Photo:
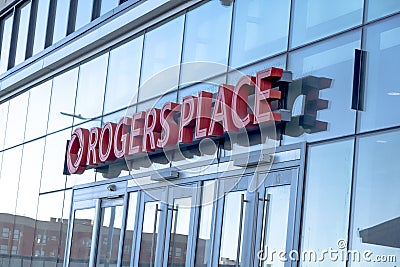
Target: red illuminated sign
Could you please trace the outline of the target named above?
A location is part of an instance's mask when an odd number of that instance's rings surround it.
[[[170,102],[165,103],[162,109],[151,108],[145,112],[139,112],[130,117],[124,117],[117,124],[109,122],[101,128],[84,129],[80,128],[75,129],[71,137],[67,150],[67,166],[70,174],[81,174],[89,167],[94,167],[100,164],[108,164],[119,158],[128,157],[128,158],[185,143],[191,143],[196,139],[201,139],[207,137],[217,137],[229,133],[237,132],[243,128],[251,128],[258,124],[267,124],[281,121],[281,115],[271,110],[271,102],[281,99],[281,92],[273,89],[273,82],[281,78],[284,70],[277,68],[270,68],[257,73],[256,77],[250,76],[245,76],[240,79],[235,86],[220,84],[214,101],[212,93],[206,92],[200,92],[197,97],[193,96],[184,97],[181,104]],[[254,91],[254,102],[249,104],[249,94]],[[178,123],[174,118],[174,114],[180,115]],[[254,106],[253,111],[249,111],[248,106]]]

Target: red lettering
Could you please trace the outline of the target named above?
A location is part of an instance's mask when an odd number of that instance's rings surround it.
[[[161,122],[162,130],[161,139],[158,140],[158,146],[162,148],[163,148],[176,145],[178,141],[179,126],[178,125],[175,121],[173,115],[177,112],[180,107],[180,105],[176,103],[168,102],[163,106],[163,107],[161,111]]]
[[[250,108],[248,101],[249,95],[251,91],[254,91],[256,80],[255,76],[244,76],[238,81],[234,90],[233,98],[232,103],[232,111],[233,109],[232,117],[235,127],[239,128],[243,128],[253,124],[254,122],[254,115],[249,113]]]
[[[121,158],[125,156],[128,152],[129,148],[128,137],[129,133],[128,132],[128,128],[131,124],[132,119],[131,118],[123,117],[119,122],[116,127],[115,131],[114,140],[114,153],[116,157],[117,158]]]
[[[211,116],[212,102],[212,93],[202,91],[202,92],[199,93],[197,109],[196,123],[195,132],[195,138],[198,139],[208,136],[208,128],[210,125]]]
[[[143,141],[142,143],[143,135],[144,124],[145,116],[146,112],[140,112],[133,115],[131,123],[131,130],[129,136],[129,144],[128,155],[133,155],[142,152],[142,147]]]
[[[76,128],[73,133],[70,140],[67,153],[67,165],[68,169],[71,174],[81,174],[85,171],[87,164],[87,153],[88,149],[89,131],[86,129],[80,128]]]
[[[89,141],[87,159],[87,165],[96,165],[100,162],[98,150],[99,144],[98,146],[99,137],[101,132],[101,128],[93,127],[95,128],[91,128],[89,134]]]
[[[152,108],[147,111],[146,116],[144,130],[143,143],[143,147],[142,151],[145,152],[153,152],[156,148],[160,148],[158,144],[158,141],[161,137],[161,133],[162,129],[160,122],[160,109]]]
[[[106,162],[113,161],[117,158],[116,157],[114,153],[114,144],[113,139],[116,127],[116,123],[107,122],[102,129],[100,136],[99,145],[99,157],[101,162]]]
[[[196,120],[197,106],[197,97],[189,96],[183,98],[181,108],[181,116],[180,121],[179,136],[178,141],[181,143],[192,143],[193,141],[193,133]]]

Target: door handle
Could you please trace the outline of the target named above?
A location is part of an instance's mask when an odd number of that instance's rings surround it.
[[[241,248],[242,236],[243,228],[243,224],[244,212],[245,204],[249,202],[245,198],[245,194],[241,194],[241,203],[240,207],[239,226],[239,232],[237,248],[236,262],[235,266],[237,267],[241,266],[239,264]]]
[[[155,259],[154,251],[154,247],[156,242],[155,237],[156,239],[155,235],[157,227],[158,217],[158,212],[163,210],[159,209],[159,204],[156,204],[155,211],[154,222],[153,226],[152,239],[151,248],[150,263],[150,267],[152,267],[154,266],[153,263]]]
[[[258,196],[258,201],[261,202],[262,202],[263,208],[262,225],[262,229],[261,244],[260,249],[263,250],[265,246],[267,233],[268,226],[269,210],[270,212],[271,195],[269,194],[267,194],[266,198],[259,198]],[[262,263],[265,261],[265,257],[261,257],[260,259],[259,257],[259,267],[262,267]]]

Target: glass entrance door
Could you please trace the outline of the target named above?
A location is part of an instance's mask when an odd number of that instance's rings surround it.
[[[254,267],[277,267],[290,266],[289,253],[293,248],[292,239],[294,220],[295,196],[295,187],[292,186],[296,181],[298,173],[297,169],[283,170],[285,171],[273,172],[268,174],[263,185],[257,192],[258,203],[257,212],[256,240],[254,262]]]

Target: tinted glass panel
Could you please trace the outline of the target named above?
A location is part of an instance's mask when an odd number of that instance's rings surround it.
[[[30,2],[21,7],[20,12],[20,18],[18,30],[18,36],[16,48],[15,62],[15,66],[25,60],[27,41],[28,34],[29,20],[31,7],[31,3]]]
[[[36,21],[34,40],[33,47],[33,55],[34,55],[41,51],[45,48],[45,42],[47,26],[49,10],[49,6],[50,0],[39,0],[38,5]]]
[[[186,259],[186,255],[190,225],[191,209],[191,203],[192,197],[188,197],[186,198],[180,198],[174,200],[174,208],[173,212],[171,229],[168,256],[168,266],[176,266],[176,267],[185,265]]]
[[[8,67],[8,63],[10,50],[11,40],[12,31],[13,19],[13,15],[11,15],[3,19],[3,29],[2,42],[1,51],[0,58],[1,56],[0,63],[0,73],[3,73],[7,71]]]
[[[145,38],[143,52],[142,72],[140,82],[141,86],[146,86],[139,92],[139,100],[144,100],[161,94],[177,86],[179,78],[179,65],[181,58],[181,51],[183,35],[184,17],[181,16],[145,34]],[[152,76],[158,74],[168,68],[175,66],[162,74],[162,76],[157,76],[157,80],[153,79],[146,83]]]
[[[155,263],[155,256],[157,244],[157,240],[159,220],[158,216],[159,214],[160,202],[148,202],[145,203],[141,239],[140,246],[139,267],[146,267]]]
[[[6,102],[0,105],[0,149],[3,149],[4,145],[6,129],[7,124],[8,110],[9,102]]]
[[[46,136],[46,144],[43,165],[42,179],[40,191],[41,193],[49,191],[62,189],[65,188],[66,178],[63,174],[66,147],[66,143],[70,138],[71,129],[69,129],[50,135]]]
[[[90,250],[91,250],[93,229],[95,214],[95,208],[89,208],[91,209],[76,210],[74,219],[73,226],[72,240],[70,252],[70,266],[74,267],[83,266],[89,266]]]
[[[286,132],[284,138],[284,143],[290,143],[302,140],[313,141],[355,133],[355,118],[356,112],[351,109],[353,74],[354,50],[360,47],[360,32],[356,31],[297,51],[289,54],[289,58],[288,69],[293,72],[293,79],[297,80],[290,84],[289,90],[291,93],[288,102],[288,107],[293,113],[291,122],[286,125]],[[318,105],[315,105],[315,98],[322,99]],[[306,78],[311,75],[317,78]],[[298,110],[304,110],[304,115]],[[305,97],[304,103],[301,99]]]
[[[77,0],[77,9],[76,13],[75,30],[77,30],[81,28],[83,26],[87,24],[91,21],[92,15],[93,4],[93,0]]]
[[[400,249],[398,236],[400,223],[400,201],[398,194],[400,187],[400,167],[398,160],[400,156],[400,152],[398,148],[400,145],[400,132],[392,132],[383,134],[360,138],[357,148],[357,156],[355,182],[355,193],[352,245],[351,249],[359,251],[371,251],[370,257],[371,261],[352,262],[350,266],[392,266],[396,265],[393,260],[390,262],[388,256],[386,263],[379,263],[374,262],[377,256],[387,256],[391,255],[397,258],[397,262],[400,257]]]
[[[102,15],[113,9],[119,5],[119,1],[121,0],[102,0],[101,2],[101,6],[100,15]]]
[[[34,88],[29,91],[30,96],[29,98],[29,102],[26,127],[25,140],[30,140],[46,134],[50,100],[52,81],[48,81]]]
[[[54,26],[53,39],[53,43],[57,42],[66,36],[67,30],[68,17],[70,0],[57,0]]]
[[[286,50],[289,26],[290,0],[277,1],[269,0],[240,0],[235,2],[234,19],[234,23],[232,35],[232,50],[230,60],[230,66],[234,67],[238,67],[246,64],[269,56],[276,53]]]
[[[365,41],[365,45],[367,53],[367,60],[366,81],[365,86],[366,90],[365,97],[365,107],[363,112],[360,112],[360,131],[366,131],[387,127],[396,126],[400,124],[399,116],[395,115],[396,108],[400,103],[400,88],[398,85],[398,75],[396,70],[400,67],[400,16],[368,27],[364,30]]]
[[[121,231],[122,224],[123,206],[113,206],[111,207],[107,207],[102,210],[101,224],[99,236],[99,244],[97,262],[96,266],[100,267],[104,266],[105,267],[117,266],[118,254],[119,243]]]
[[[211,232],[212,222],[213,208],[214,194],[215,188],[214,186],[215,182],[206,182],[203,187],[202,197],[202,201],[198,234],[196,243],[195,266],[198,267],[205,267],[210,259],[211,237],[212,239]]]
[[[227,194],[225,198],[223,221],[222,230],[221,244],[219,254],[219,262],[218,266],[224,266],[233,265],[240,266],[240,255],[237,255],[238,249],[239,248],[241,254],[241,242],[239,245],[239,239],[243,240],[242,236],[240,236],[240,227],[243,227],[244,220],[242,221],[240,220],[241,216],[241,212],[245,215],[245,206],[242,202],[242,195],[245,194],[245,191],[238,191]],[[242,205],[243,209],[240,209]]]
[[[18,191],[18,186],[20,170],[21,159],[22,153],[22,146],[18,146],[18,147],[5,151],[3,155],[3,159],[1,171],[0,188],[0,197],[1,203],[9,203],[6,205],[0,205],[0,213],[5,213],[13,215],[15,214],[16,202],[16,198]]]
[[[363,4],[363,0],[345,1],[347,0],[330,1],[308,0],[296,0],[294,3],[294,9],[292,23],[291,28],[292,26],[291,46],[294,47],[313,41],[357,25],[362,23]]]
[[[121,46],[114,49],[110,52],[110,57],[109,62],[106,94],[104,108],[104,114],[107,114],[111,112],[125,107],[137,100],[137,91],[139,82],[140,66],[142,52],[143,36],[141,36]]]
[[[324,145],[313,146],[309,148],[308,158],[303,221],[301,241],[302,250],[309,250],[316,251],[317,255],[321,255],[322,251],[330,248],[337,249],[337,242],[340,240],[347,240],[348,226],[350,203],[350,195],[352,175],[352,165],[354,140],[331,143]],[[322,264],[325,266],[346,266],[346,261],[340,261],[336,262],[327,260]],[[304,261],[301,266],[320,266],[321,262]]]
[[[75,108],[74,123],[75,124],[81,123],[101,115],[102,111],[107,70],[108,57],[108,53],[107,53],[81,65],[80,68],[79,78]]]
[[[8,122],[8,126],[6,132],[5,147],[9,147],[14,146],[23,142],[24,138],[25,126],[29,96],[29,92],[26,92],[10,100],[9,110],[8,117],[9,118]]]
[[[136,221],[136,217],[138,193],[137,192],[133,192],[129,194],[129,201],[128,206],[127,219],[125,231],[124,240],[122,259],[122,265],[120,265],[124,267],[128,267],[130,266],[130,262],[132,251],[132,245],[134,241],[134,234]]]
[[[49,113],[48,130],[49,133],[62,129],[69,127],[72,125],[74,110],[75,100],[75,96],[77,84],[78,74],[78,68],[76,68],[57,76],[53,80],[53,84],[50,109]]]
[[[183,57],[182,62],[210,61],[224,64],[228,64],[228,50],[230,38],[230,32],[232,16],[232,5],[228,7],[221,4],[221,1],[211,1],[187,13],[186,17],[185,36],[183,51]],[[186,81],[192,70],[184,70],[187,69],[182,67],[181,80]],[[212,69],[209,73],[204,73],[204,77],[218,75]]]
[[[64,195],[64,191],[39,196],[39,201],[36,225],[35,230],[33,253],[32,266],[46,266],[55,267],[56,265],[57,255],[63,253],[59,247],[61,223],[59,219],[62,218]]]
[[[377,18],[397,12],[400,10],[400,2],[398,1],[386,0],[368,0],[367,3],[367,19],[368,21],[373,20]]]
[[[19,260],[21,264],[17,266],[29,266],[30,259],[29,258],[32,254],[35,237],[34,233],[35,225],[35,220],[38,206],[40,182],[44,147],[44,139],[41,139],[24,145],[22,158],[20,179],[19,183],[17,205],[16,210],[15,225],[13,241],[13,246],[17,248],[14,254],[14,267]]]

